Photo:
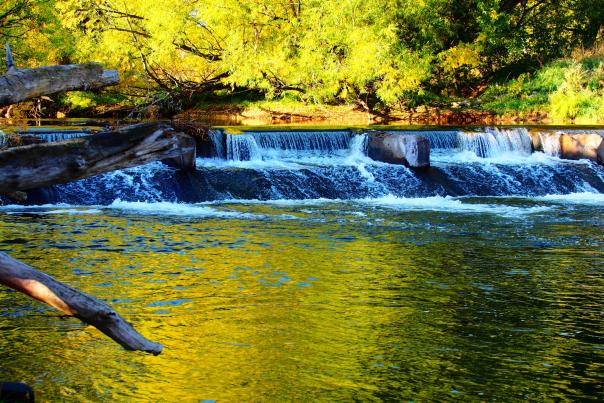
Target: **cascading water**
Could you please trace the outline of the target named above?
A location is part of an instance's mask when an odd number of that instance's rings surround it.
[[[388,133],[404,135],[420,135],[427,138],[429,141],[431,150],[448,150],[457,149],[460,143],[459,140],[463,133],[459,131],[430,131],[388,130]]]
[[[227,135],[226,146],[227,144],[227,159],[235,161],[245,161],[256,160],[260,158],[260,150],[253,136],[248,134],[240,134],[236,135]]]
[[[526,129],[494,129],[488,128],[480,131],[388,131],[389,133],[407,135],[420,135],[426,137],[430,142],[431,150],[455,150],[461,152],[466,151],[471,152],[482,158],[489,158],[508,153],[514,153],[522,155],[528,155],[532,152],[531,137]]]
[[[540,132],[539,136],[542,148],[544,153],[550,156],[557,157],[561,155],[561,132]]]
[[[270,160],[312,158],[331,157],[337,154],[341,156],[345,154],[349,147],[352,133],[348,131],[315,132],[309,131],[294,131],[292,132],[247,132],[243,134],[226,134],[226,143],[227,147],[226,158],[232,161]]]
[[[225,141],[225,135],[223,131],[218,129],[210,129],[208,133],[209,138],[211,143],[211,156],[217,158],[226,158]]]
[[[2,147],[6,144],[7,140],[6,136],[4,132],[0,130],[0,147]]]
[[[487,158],[509,153],[514,153],[526,156],[530,154],[532,150],[531,139],[526,129],[489,129],[479,132],[463,132],[459,133],[460,148],[461,150],[474,152],[477,156]]]
[[[371,160],[366,154],[368,135],[344,131],[247,132],[243,134],[226,134],[219,130],[211,132],[212,158],[198,158],[198,169],[194,172],[181,172],[158,163],[148,166],[108,174],[61,186],[55,191],[32,197],[31,202],[65,202],[75,204],[107,204],[118,198],[129,201],[167,201],[196,202],[238,199],[355,199],[378,198],[392,195],[398,197],[461,196],[537,196],[591,191],[604,192],[604,168],[590,161],[566,161],[540,153],[531,153],[531,139],[526,129],[485,129],[478,131],[397,131],[401,135],[414,134],[427,137],[432,144],[431,167],[425,170],[412,170],[403,166],[387,164]]]
[[[24,135],[28,135],[36,137],[46,142],[52,142],[63,141],[81,137],[90,135],[93,133],[89,130],[60,130],[41,128],[31,128],[26,131],[18,132],[18,134]]]
[[[325,152],[347,149],[352,135],[351,131],[333,131],[323,132],[301,131],[275,132],[249,132],[254,138],[259,146],[265,149],[286,150],[292,151],[295,150],[315,150]]]

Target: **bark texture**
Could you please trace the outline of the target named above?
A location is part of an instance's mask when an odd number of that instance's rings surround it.
[[[105,70],[101,65],[94,63],[86,64],[47,66],[38,68],[26,69],[17,69],[11,66],[5,75],[0,77],[0,106],[5,106],[31,99],[67,91],[78,90],[88,90],[101,88],[119,83],[119,77],[116,70]]]
[[[146,123],[126,127],[110,132],[106,132],[61,142],[38,144],[11,148],[0,153],[0,193],[4,194],[74,181],[111,171],[140,165],[155,161],[169,159],[184,169],[195,169],[195,140],[187,135],[175,132],[170,126],[159,123]]]
[[[128,350],[137,350],[159,355],[162,350],[162,345],[148,340],[138,332],[114,310],[108,305],[90,296],[64,284],[56,280],[52,277],[8,256],[0,251],[0,283],[12,288],[49,305],[68,315],[76,317],[86,323],[95,327]]]

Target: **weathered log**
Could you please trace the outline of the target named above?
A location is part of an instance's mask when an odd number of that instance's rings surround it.
[[[16,68],[10,47],[9,43],[7,41],[6,46],[6,63],[7,73],[11,73],[15,71],[17,69]]]
[[[114,310],[108,305],[90,296],[64,284],[56,280],[52,277],[8,256],[0,251],[0,283],[12,288],[49,305],[68,315],[73,316],[95,327],[128,350],[135,350],[147,352],[157,355],[162,352],[162,345],[148,340],[138,332]]]
[[[21,190],[26,190],[74,181],[107,172],[131,167],[165,159],[180,161],[184,169],[195,169],[195,141],[190,136],[175,132],[170,126],[159,123],[146,123],[126,127],[110,132],[106,132],[65,141],[16,147],[0,152],[0,192],[5,194]]]
[[[7,42],[6,48],[7,70],[6,74],[0,77],[0,106],[5,106],[21,102],[26,100],[67,91],[96,89],[101,88],[119,83],[119,76],[117,70],[105,70],[101,65],[94,63],[50,66],[28,69],[16,69],[10,50],[10,47]]]

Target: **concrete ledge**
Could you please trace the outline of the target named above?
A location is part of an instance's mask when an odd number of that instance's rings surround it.
[[[598,149],[600,149],[604,139],[601,135],[594,133],[585,133],[581,134],[562,134],[560,139],[561,143],[561,158],[574,160],[581,159],[587,159],[598,162]]]
[[[428,139],[424,137],[416,135],[409,135],[393,134],[382,132],[369,132],[367,155],[374,160],[394,164],[404,165],[415,168],[424,168],[430,166],[430,144]]]

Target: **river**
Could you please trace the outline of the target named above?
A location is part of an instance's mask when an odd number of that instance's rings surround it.
[[[604,398],[604,168],[588,161],[559,160],[555,150],[532,152],[522,130],[485,130],[478,136],[424,132],[433,145],[432,168],[424,173],[369,160],[363,153],[364,136],[339,132],[269,134],[253,132],[231,138],[222,133],[212,158],[199,158],[197,172],[185,175],[159,163],[85,180],[36,194],[30,206],[8,205],[0,207],[0,249],[114,306],[146,336],[165,345],[159,357],[125,351],[97,331],[8,289],[0,289],[0,380],[23,381],[35,388],[39,400],[110,401],[377,401],[598,400]]]

